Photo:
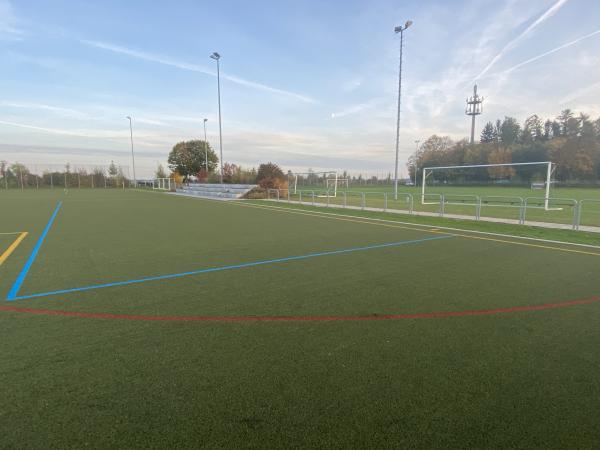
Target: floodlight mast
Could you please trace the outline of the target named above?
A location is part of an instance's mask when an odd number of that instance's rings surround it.
[[[413,22],[408,20],[403,27],[401,26],[396,26],[394,30],[396,34],[400,32],[400,46],[399,69],[398,96],[397,121],[396,146],[395,153],[395,165],[394,188],[394,199],[397,200],[398,198],[398,167],[399,145],[400,122],[401,102],[402,71],[403,37],[403,33],[407,28],[411,26]]]
[[[420,140],[414,140],[416,148],[415,150],[414,169],[414,186],[417,187],[417,183],[418,163],[418,153]]]
[[[132,123],[132,119],[129,115],[125,117],[129,120],[130,128],[130,140],[131,146],[132,162],[133,174],[134,182],[134,186],[137,187],[137,182],[135,169],[135,165],[134,150],[133,144]]]
[[[204,133],[205,141],[204,139],[205,153],[205,166],[207,174],[207,182],[208,180],[208,175],[209,171],[208,164],[208,145],[207,141],[206,124],[208,120],[209,119],[205,118],[203,119],[204,129]]]
[[[220,164],[221,168],[220,173],[220,183],[223,184],[223,164],[222,141],[222,136],[221,113],[221,108],[220,85],[220,67],[219,62],[221,55],[215,51],[210,57],[210,58],[215,60],[217,64],[217,70],[218,92],[218,104],[219,126],[219,135],[220,157]]]

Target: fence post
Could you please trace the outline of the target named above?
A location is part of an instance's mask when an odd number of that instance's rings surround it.
[[[383,210],[384,212],[387,211],[388,203],[388,197],[386,192],[384,192],[384,206]]]
[[[363,191],[361,194],[361,209],[365,210],[366,202],[365,194]]]
[[[578,205],[577,212],[576,230],[578,231],[580,227],[581,223],[582,210],[584,201],[585,200],[581,200]]]
[[[271,189],[267,188],[267,200],[270,200],[270,190]]]
[[[302,204],[302,191],[298,191],[299,193],[299,204]]]
[[[344,193],[343,208],[345,208],[347,207],[347,194],[344,190],[343,195]]]
[[[481,197],[477,196],[476,209],[476,220],[478,220],[479,222],[481,215]]]
[[[445,207],[445,196],[446,195],[442,194],[440,196],[440,207],[439,209],[440,217],[444,217]]]
[[[287,192],[287,196],[288,204],[291,200],[291,197],[290,190],[288,187]]]
[[[580,206],[580,204],[577,200],[573,200],[575,201],[573,213],[572,229],[575,230],[579,229],[578,228],[578,223],[577,225],[578,219],[578,214]]]
[[[315,193],[314,191],[310,191],[312,192],[312,206],[315,206]]]

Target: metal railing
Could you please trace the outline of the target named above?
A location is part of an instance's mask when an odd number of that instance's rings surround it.
[[[511,208],[511,207],[520,209],[519,210],[518,220],[521,224],[523,220],[524,204],[524,200],[522,197],[514,196],[480,196],[480,202],[478,220],[481,220],[482,212],[484,207],[498,207]]]
[[[562,211],[564,207],[572,208],[572,212],[571,225],[573,230],[577,230],[578,226],[577,219],[579,215],[579,203],[576,199],[563,198],[541,197],[543,198],[535,197],[528,197],[524,199],[524,205],[521,224],[525,224],[527,220],[526,216],[528,208],[533,209],[542,209],[546,211]],[[529,206],[532,204],[536,206]]]
[[[575,230],[579,230],[581,225],[582,216],[582,212],[584,208],[584,204],[590,204],[588,203],[598,204],[600,207],[600,199],[583,199],[579,201],[579,206],[577,212],[577,217],[576,221]]]
[[[480,196],[473,194],[425,194],[426,205],[439,205],[435,213],[440,217],[445,217],[449,214],[446,209],[447,205],[456,206],[469,206],[474,208],[474,220],[481,220],[483,216],[489,219],[496,219],[500,222],[508,219],[522,225],[535,221],[528,213],[536,210],[548,213],[557,212],[563,215],[565,220],[559,221],[555,215],[553,223],[561,223],[570,225],[573,230],[579,230],[582,225],[582,219],[586,206],[590,204],[598,204],[600,209],[600,199],[587,199],[579,200],[568,198],[548,197],[488,196]],[[294,193],[287,189],[266,189],[267,200],[294,202],[316,206],[350,208],[363,210],[367,209],[375,211],[406,211],[410,214],[415,214],[414,197],[411,193],[398,193],[398,199],[402,198],[408,209],[390,208],[391,198],[389,193],[383,192],[359,192],[338,190],[335,197],[326,191],[324,196],[313,190],[299,190]],[[487,208],[514,208],[518,210],[518,218],[514,219],[484,214]],[[348,197],[358,198],[352,206],[348,204]],[[568,216],[563,212],[567,209],[571,209],[572,213]],[[369,206],[369,199],[374,199],[373,206]],[[315,198],[324,198],[323,202],[317,202]],[[339,198],[342,200],[334,203],[333,198]]]

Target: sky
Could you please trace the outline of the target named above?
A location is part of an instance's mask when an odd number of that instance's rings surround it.
[[[165,164],[170,149],[180,140],[203,139],[203,118],[207,118],[208,142],[219,151],[216,62],[208,57],[214,50],[220,53],[223,148],[224,161],[250,167],[272,160],[287,171],[334,170],[385,176],[394,170],[398,79],[399,39],[393,28],[412,19],[413,24],[404,34],[400,152],[400,171],[406,174],[406,163],[416,145],[434,133],[458,139],[469,137],[471,121],[465,115],[465,100],[471,93],[475,82],[484,99],[483,114],[477,118],[477,135],[486,121],[512,115],[521,121],[533,113],[550,119],[566,108],[600,117],[600,0],[443,0],[231,1],[207,2],[180,0],[175,2],[121,1],[0,0],[0,159],[40,165],[107,165],[111,162],[132,167],[128,116],[132,117],[137,177],[151,177],[158,164]]]

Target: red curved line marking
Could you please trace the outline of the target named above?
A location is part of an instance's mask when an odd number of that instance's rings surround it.
[[[102,319],[117,319],[139,321],[165,321],[188,322],[291,322],[296,321],[300,322],[313,321],[365,321],[415,319],[425,319],[472,316],[484,316],[509,313],[537,311],[563,308],[600,302],[600,296],[597,297],[537,305],[508,307],[492,309],[421,313],[376,315],[364,316],[159,316],[101,313],[94,313],[13,307],[14,306],[0,306],[0,311],[34,314],[39,315],[71,317]]]

